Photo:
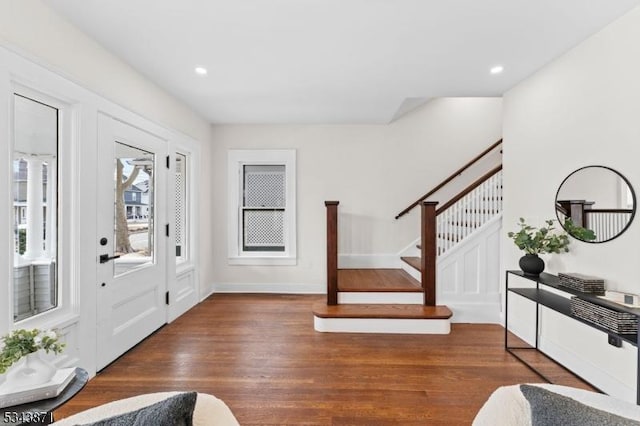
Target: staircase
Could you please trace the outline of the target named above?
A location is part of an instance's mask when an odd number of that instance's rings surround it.
[[[451,322],[496,322],[499,308],[498,276],[492,277],[494,271],[497,275],[502,209],[502,165],[495,166],[437,208],[438,202],[425,200],[435,195],[486,155],[497,150],[501,145],[501,140],[491,146],[400,213],[397,220],[417,206],[421,207],[421,236],[400,254],[402,269],[338,269],[337,258],[338,201],[327,201],[327,303],[318,303],[313,306],[315,330],[325,332],[394,333],[423,334],[449,334]],[[481,286],[472,283],[487,282],[485,291],[477,291]]]

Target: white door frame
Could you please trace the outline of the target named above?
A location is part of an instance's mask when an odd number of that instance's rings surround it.
[[[101,113],[98,118],[98,155],[96,192],[98,205],[96,251],[98,281],[97,312],[97,370],[103,368],[154,331],[166,323],[167,307],[165,300],[168,284],[166,271],[168,239],[164,232],[167,225],[167,178],[169,174],[165,164],[168,150],[168,141]],[[126,264],[121,258],[103,262],[99,259],[101,255],[114,256],[114,169],[117,144],[122,144],[149,152],[154,153],[153,180],[155,189],[148,202],[154,204],[152,237],[153,245],[153,258],[149,264],[145,264],[126,272],[118,273],[118,265]],[[104,245],[99,241],[103,238],[107,239]]]

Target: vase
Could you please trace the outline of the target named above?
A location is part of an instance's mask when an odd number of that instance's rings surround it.
[[[57,370],[51,363],[42,359],[40,355],[40,351],[28,354],[7,373],[5,382],[2,387],[9,388],[22,388],[35,386],[49,382],[53,377]]]
[[[544,271],[545,265],[544,261],[536,254],[525,254],[519,261],[519,265],[521,269],[525,275],[537,276]]]

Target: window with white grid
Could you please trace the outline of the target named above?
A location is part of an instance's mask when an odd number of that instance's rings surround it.
[[[234,264],[295,264],[295,150],[229,150],[229,263]]]
[[[282,165],[243,165],[243,196],[242,217],[243,251],[269,251],[280,252],[285,250],[285,242],[284,227],[286,200],[286,167]]]

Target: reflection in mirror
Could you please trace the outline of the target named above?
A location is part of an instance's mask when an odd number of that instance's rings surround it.
[[[114,261],[114,277],[153,263],[154,211],[153,207],[154,195],[154,182],[153,177],[154,157],[151,153],[116,141],[115,160],[115,213],[115,255],[121,256]]]
[[[603,166],[589,166],[577,170],[570,174],[561,184],[556,195],[556,213],[561,224],[570,235],[582,241],[598,243],[612,240],[624,232],[630,224],[635,214],[636,201],[634,192],[626,178],[614,170]]]
[[[28,98],[14,94],[14,139],[12,184],[13,192],[13,242],[14,246],[13,277],[13,313],[14,321],[18,321],[48,310],[57,306],[57,273],[56,269],[57,235],[57,167],[58,143],[58,109]]]

